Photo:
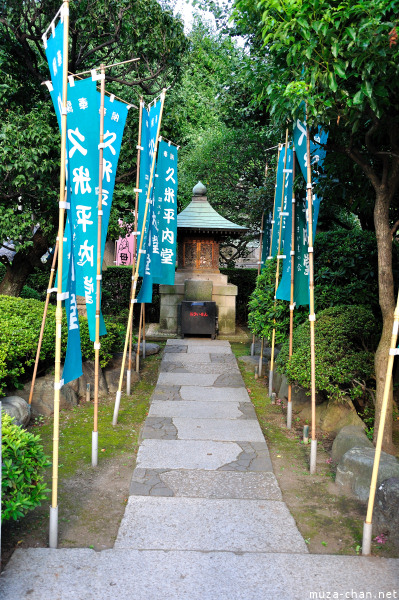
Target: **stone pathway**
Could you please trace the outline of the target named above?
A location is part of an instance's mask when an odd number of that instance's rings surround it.
[[[321,555],[310,555],[292,517],[283,501],[272,467],[266,443],[228,342],[198,339],[168,340],[159,377],[143,432],[125,514],[113,549],[97,553],[89,549],[34,549],[16,550],[0,581],[0,599],[5,600],[230,600],[306,600],[310,598],[399,598],[399,560]]]

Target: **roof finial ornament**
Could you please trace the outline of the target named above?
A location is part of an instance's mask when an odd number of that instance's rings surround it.
[[[198,183],[194,186],[193,191],[193,196],[206,196],[207,192],[207,189],[205,185],[200,181],[198,181]]]

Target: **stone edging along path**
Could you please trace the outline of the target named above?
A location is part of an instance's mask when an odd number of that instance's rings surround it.
[[[130,496],[114,547],[98,553],[88,549],[33,549],[16,551],[0,581],[0,597],[4,600],[90,599],[149,600],[160,598],[174,600],[249,600],[365,597],[399,597],[399,560],[341,556],[311,555],[284,502],[273,472],[268,450],[247,392],[228,342],[194,339],[168,340],[145,426],[130,489]]]

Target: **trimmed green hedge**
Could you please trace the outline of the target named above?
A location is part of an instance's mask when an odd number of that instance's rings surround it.
[[[0,296],[0,394],[8,387],[18,387],[30,374],[32,365],[34,364],[41,325],[44,305],[41,301],[4,296]],[[49,306],[44,333],[39,365],[40,369],[49,366],[54,362],[55,342],[55,307]],[[102,367],[106,366],[115,352],[121,350],[120,332],[121,326],[106,319],[107,335],[101,338],[100,363]],[[84,360],[94,360],[94,351],[93,342],[90,341],[87,319],[80,317],[82,355]],[[67,327],[66,316],[64,315],[62,328],[63,334],[62,346],[63,350],[62,358],[65,357],[67,334]]]
[[[363,394],[363,384],[374,378],[374,354],[380,331],[373,314],[371,310],[362,305],[332,307],[319,312],[315,324],[316,368],[316,390],[325,392],[329,399],[339,400],[345,395],[350,395],[354,400]],[[311,389],[310,344],[310,326],[308,321],[295,329],[293,337],[293,354],[290,362],[288,358],[289,354],[289,347],[288,340],[284,343],[276,361],[280,372],[286,375],[290,382],[299,384],[306,389]]]
[[[12,519],[17,520],[33,509],[46,499],[48,490],[45,483],[43,482],[45,469],[50,466],[49,458],[44,453],[40,441],[40,437],[29,432],[14,424],[12,418],[7,414],[2,412],[2,478],[1,482],[2,496],[2,505],[1,522]]]
[[[129,306],[130,291],[132,271],[130,266],[111,266],[103,273],[102,290],[102,309],[105,315],[112,315],[126,321]],[[248,314],[248,299],[256,285],[257,269],[220,268],[221,273],[227,274],[229,283],[239,286],[236,304],[236,317],[238,322],[246,325]],[[27,279],[26,285],[21,293],[21,297],[45,300],[51,266],[49,261],[41,268],[37,268]],[[146,322],[159,322],[160,302],[159,285],[153,284],[153,303],[146,306]],[[138,323],[140,308],[137,304],[134,308],[134,322]],[[4,277],[5,267],[0,262],[0,281]],[[55,295],[53,294],[49,301],[55,305]],[[140,289],[141,283],[141,277],[138,282],[137,293]]]

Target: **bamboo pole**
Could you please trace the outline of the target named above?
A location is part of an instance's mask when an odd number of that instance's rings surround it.
[[[277,181],[278,165],[279,161],[280,153],[282,149],[282,145],[279,144],[278,147],[277,162],[276,177],[275,190],[273,202],[273,217],[271,223],[272,227],[271,229],[271,233],[269,251],[269,255],[267,260],[272,260],[272,249],[273,235],[276,215],[275,214],[275,210],[277,187]],[[264,340],[262,337],[261,341],[260,356],[258,368],[258,376],[262,373],[263,361],[264,344]],[[266,178],[267,170],[267,166],[266,164],[265,176]]]
[[[61,152],[60,167],[59,218],[58,237],[59,241],[58,260],[58,273],[56,321],[55,364],[54,391],[54,414],[53,437],[52,480],[52,500],[50,509],[49,542],[49,548],[57,548],[58,542],[58,475],[59,453],[59,420],[61,377],[61,346],[62,324],[62,285],[64,228],[65,206],[64,202],[66,175],[66,146],[67,124],[67,106],[68,42],[69,18],[69,0],[64,0],[61,11],[64,19],[63,65],[62,105],[61,118]]]
[[[264,231],[264,210],[262,213],[261,224],[259,242],[259,254],[258,267],[258,271],[257,275],[259,276],[261,272],[261,268],[262,248],[262,243]],[[251,348],[251,356],[255,356],[255,334],[253,334]]]
[[[145,322],[145,304],[144,302],[143,309],[143,324],[142,328],[143,344],[143,350],[142,355],[144,360],[146,356],[146,341]]]
[[[372,524],[372,520],[375,497],[381,452],[388,405],[389,398],[392,384],[392,375],[394,359],[399,353],[397,346],[398,333],[399,329],[399,293],[394,313],[394,320],[387,366],[382,406],[376,444],[373,468],[371,479],[370,489],[366,519],[363,528],[362,555],[369,555],[371,552]]]
[[[143,310],[143,302],[140,307],[140,314],[139,325],[138,338],[136,356],[136,372],[139,373],[139,361],[140,355],[141,335],[142,330]]]
[[[289,343],[289,361],[291,361],[293,350],[293,325],[295,304],[294,301],[295,266],[295,195],[294,191],[295,169],[295,149],[293,152],[293,177],[292,200],[292,217],[291,240],[291,269],[290,302],[290,320]],[[287,427],[289,430],[292,426],[292,384],[289,382],[288,389],[287,420]]]
[[[54,291],[52,287],[53,283],[54,275],[56,268],[59,241],[57,237],[51,268],[48,287],[47,289],[46,298],[43,314],[38,344],[36,356],[29,397],[28,403],[31,405],[33,396],[35,383],[40,355],[45,326],[47,315],[50,294]]]
[[[132,274],[135,269],[137,246],[138,211],[139,188],[140,178],[141,148],[141,139],[142,119],[144,102],[141,97],[140,101],[139,124],[139,128],[137,150],[137,163],[136,178],[135,201],[134,237],[133,251]],[[127,384],[126,387],[126,392],[129,396],[131,392],[131,381],[132,359],[132,349],[133,327],[133,319],[132,317],[129,333],[129,344],[128,367],[126,375]],[[133,280],[133,276],[132,281],[130,297],[132,300]]]
[[[162,91],[161,98],[161,106],[153,158],[150,174],[146,203],[144,214],[137,261],[135,267],[135,273],[133,278],[133,288],[129,311],[129,315],[122,361],[118,390],[116,396],[112,425],[116,427],[118,415],[122,390],[123,376],[125,365],[126,357],[129,335],[129,331],[131,326],[133,313],[133,307],[136,300],[135,296],[136,290],[144,236],[146,219],[147,219],[148,210],[154,173],[159,140],[160,127],[162,118],[165,96],[165,90]]]
[[[306,129],[307,151],[307,196],[308,218],[308,241],[309,245],[308,249],[309,257],[309,292],[310,296],[309,311],[310,333],[311,359],[311,441],[310,464],[310,473],[314,474],[316,470],[317,441],[316,436],[316,394],[315,371],[315,322],[314,299],[314,266],[313,243],[313,211],[312,202],[313,198],[311,166],[310,140],[309,128],[307,124]]]
[[[101,77],[100,92],[100,119],[99,152],[99,170],[98,203],[97,253],[96,292],[96,309],[95,332],[95,340],[94,344],[95,358],[94,397],[94,410],[92,440],[92,466],[95,467],[98,463],[98,406],[99,394],[100,346],[100,321],[101,299],[101,286],[102,272],[101,255],[102,233],[102,217],[103,213],[102,206],[103,157],[104,137],[104,107],[105,85],[105,69],[103,63],[100,68]]]
[[[279,230],[278,243],[277,264],[276,268],[275,291],[274,307],[276,307],[276,295],[278,287],[280,271],[281,248],[282,226],[282,220],[281,213],[283,212],[284,204],[285,182],[285,178],[286,162],[288,146],[288,128],[286,129],[285,152],[284,159],[283,178],[282,193],[280,213],[280,219]],[[274,365],[275,336],[275,327],[273,327],[272,334],[272,338],[271,355],[269,377],[269,397],[272,398],[272,393]],[[275,325],[275,318],[274,323]]]

